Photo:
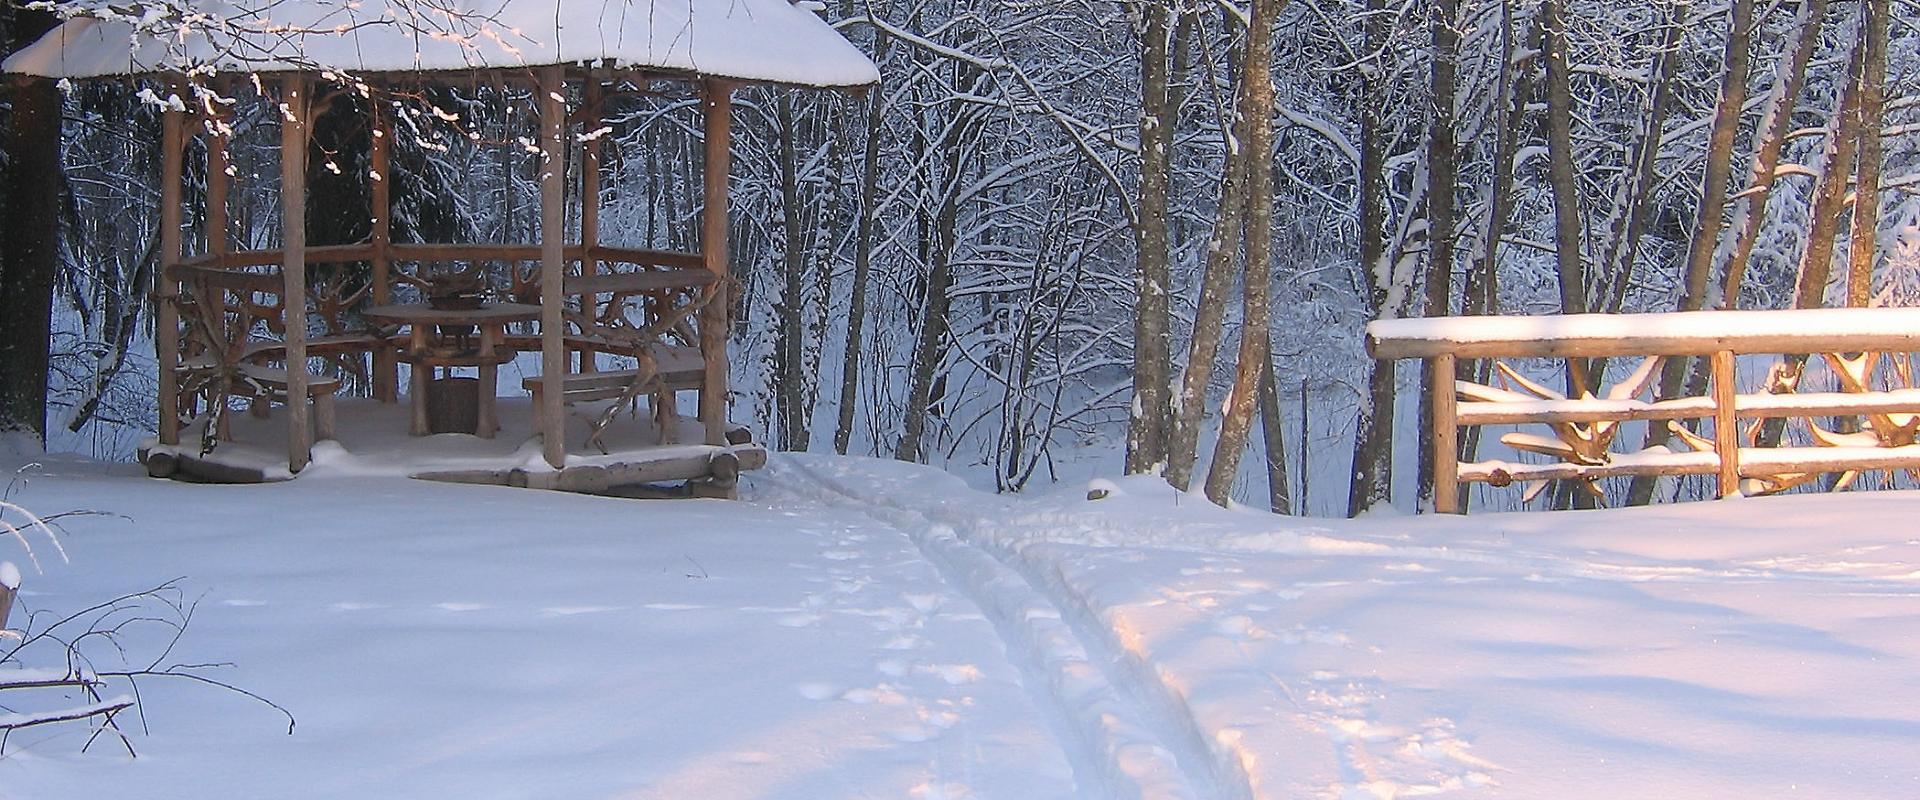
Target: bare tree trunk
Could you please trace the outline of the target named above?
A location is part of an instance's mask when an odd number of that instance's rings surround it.
[[[61,97],[52,80],[26,76],[6,75],[5,99],[11,107],[5,139],[5,167],[0,179],[7,223],[0,225],[0,433],[15,431],[29,433],[45,443],[53,285],[58,263],[60,197],[63,181],[60,152],[61,128]],[[18,43],[28,43],[57,21],[51,14],[14,10]]]
[[[1617,313],[1624,306],[1626,290],[1630,286],[1659,178],[1658,159],[1663,142],[1666,119],[1673,105],[1672,96],[1680,69],[1681,45],[1687,22],[1688,5],[1673,4],[1673,19],[1668,20],[1660,49],[1655,57],[1652,69],[1653,86],[1630,180],[1623,185],[1608,249],[1600,263],[1603,272],[1590,304],[1598,304],[1597,311]],[[1595,363],[1593,380],[1601,381],[1603,366]],[[1741,78],[1743,88],[1745,78],[1743,66]]]
[[[1427,214],[1429,237],[1425,316],[1432,317],[1451,316],[1452,280],[1455,239],[1456,144],[1455,93],[1458,53],[1458,0],[1435,0],[1430,26],[1432,51],[1431,78],[1432,106],[1429,132]],[[1456,380],[1457,375],[1437,375],[1427,369],[1422,376],[1420,400],[1420,427],[1419,502],[1423,506],[1434,496],[1433,464],[1437,463],[1436,438],[1432,423],[1432,400],[1436,382]]]
[[[1363,99],[1377,88],[1374,72],[1361,73],[1359,106],[1361,151],[1359,170],[1359,239],[1360,263],[1370,279],[1369,300],[1376,319],[1397,314],[1385,239],[1385,178],[1388,141],[1379,106]],[[1371,362],[1367,365],[1368,387],[1357,417],[1351,481],[1348,494],[1348,516],[1357,516],[1377,504],[1390,501],[1393,458],[1392,441],[1395,417],[1395,369],[1392,362]],[[1383,0],[1368,0],[1365,40],[1367,52],[1377,52],[1385,47],[1387,34]]]
[[[1231,280],[1231,269],[1241,249],[1247,200],[1246,137],[1247,119],[1231,110],[1222,121],[1226,143],[1219,206],[1209,242],[1188,356],[1174,406],[1174,416],[1169,438],[1166,478],[1169,484],[1183,492],[1190,488],[1208,387],[1214,368],[1224,322],[1226,297]]]
[[[934,406],[945,393],[944,363],[951,324],[949,317],[953,279],[952,263],[963,178],[971,148],[964,143],[978,132],[977,108],[958,111],[959,118],[950,121],[943,136],[935,145],[945,159],[945,187],[936,210],[929,253],[930,269],[920,311],[921,324],[916,340],[909,372],[909,398],[902,424],[902,437],[894,453],[897,460],[915,462],[922,460],[928,415],[936,413]],[[956,68],[953,85],[957,89],[972,85],[972,69]]]
[[[1698,311],[1704,307],[1709,280],[1720,235],[1731,171],[1731,159],[1746,98],[1751,61],[1751,34],[1754,0],[1733,0],[1729,13],[1728,36],[1723,58],[1726,66],[1709,140],[1697,225],[1687,255],[1679,311]],[[1664,364],[1658,396],[1671,398],[1680,390],[1689,369],[1689,360],[1675,358]],[[1636,476],[1630,483],[1628,497],[1631,505],[1649,504],[1659,479],[1654,476]],[[1645,444],[1650,447],[1667,441],[1669,434],[1664,426],[1649,424]]]
[[[1134,398],[1130,410],[1126,468],[1128,475],[1148,472],[1166,461],[1166,437],[1171,418],[1170,393],[1170,342],[1169,297],[1171,281],[1168,226],[1170,179],[1177,109],[1173,107],[1170,89],[1169,61],[1173,31],[1172,10],[1165,0],[1146,0],[1137,6],[1142,26],[1142,104],[1139,128],[1140,183],[1134,228],[1139,261],[1133,363]]]
[[[1750,186],[1741,192],[1731,228],[1734,233],[1717,302],[1709,297],[1709,308],[1737,308],[1746,269],[1765,218],[1767,205],[1787,136],[1792,129],[1792,119],[1805,79],[1807,67],[1817,46],[1828,0],[1807,0],[1800,13],[1799,33],[1790,56],[1781,61],[1766,113],[1758,129]],[[1697,393],[1706,381],[1705,369],[1697,369],[1689,382],[1689,393]]]
[[[1239,115],[1249,133],[1242,154],[1247,178],[1245,263],[1243,273],[1243,318],[1235,379],[1205,485],[1206,496],[1217,505],[1228,506],[1231,490],[1257,412],[1262,380],[1269,371],[1268,336],[1272,257],[1274,114],[1274,88],[1271,75],[1273,26],[1281,0],[1253,0],[1242,70],[1240,98],[1243,110]]]
[[[1751,69],[1751,34],[1754,0],[1733,0],[1730,12],[1728,38],[1723,57],[1726,67],[1710,136],[1697,224],[1688,253],[1680,311],[1692,311],[1704,308],[1716,250],[1719,242],[1731,173],[1732,154],[1747,94],[1747,85]],[[1677,387],[1675,360],[1662,378],[1662,396],[1670,396]]]
[[[1576,170],[1572,148],[1572,101],[1570,80],[1571,58],[1567,41],[1565,0],[1545,0],[1542,7],[1543,53],[1545,58],[1548,96],[1546,126],[1549,155],[1548,171],[1555,212],[1555,252],[1563,314],[1581,314],[1587,311],[1586,294],[1587,280],[1582,255],[1582,214],[1579,204]]]
[[[1856,186],[1849,251],[1848,306],[1865,307],[1871,302],[1873,270],[1876,258],[1880,208],[1881,171],[1883,166],[1882,128],[1890,11],[1889,0],[1862,0],[1865,56],[1857,110],[1858,141]]]
[[[799,159],[795,139],[799,134],[794,117],[792,92],[780,92],[775,101],[778,147],[778,172],[783,211],[783,289],[775,309],[778,327],[774,362],[777,384],[775,388],[776,414],[779,427],[778,448],[787,451],[808,450],[810,406],[804,399],[807,378],[803,364],[802,345],[806,338],[804,315],[806,304],[803,281],[807,248],[805,239],[799,183]]]
[[[1265,366],[1261,387],[1260,409],[1263,441],[1267,462],[1269,509],[1276,514],[1294,514],[1294,505],[1290,496],[1289,478],[1285,443],[1284,422],[1277,393],[1276,371],[1271,362],[1271,348],[1268,344],[1269,363]],[[1303,474],[1307,466],[1304,458],[1301,463]]]
[[[1816,308],[1823,306],[1831,272],[1833,249],[1840,229],[1859,136],[1860,122],[1859,115],[1866,49],[1862,44],[1856,44],[1849,59],[1848,76],[1826,136],[1826,152],[1809,214],[1807,240],[1800,267],[1794,302],[1796,308]]]
[[[1483,243],[1469,278],[1465,300],[1465,314],[1488,315],[1499,313],[1498,258],[1501,240],[1509,221],[1515,165],[1527,101],[1531,92],[1529,57],[1516,59],[1513,0],[1501,0],[1501,63],[1499,96],[1496,106],[1501,115],[1498,123],[1490,194]],[[1463,435],[1463,453],[1471,460],[1477,452],[1482,428],[1473,425]],[[1492,368],[1490,359],[1474,360],[1470,380],[1486,384]]]
[[[1865,42],[1856,42],[1849,57],[1847,76],[1825,135],[1825,155],[1811,202],[1805,249],[1802,256],[1794,298],[1794,307],[1804,309],[1823,307],[1830,280],[1834,246],[1842,223],[1858,140],[1860,123],[1859,115],[1866,51]],[[1757,447],[1775,447],[1784,439],[1785,419],[1765,419],[1756,438]],[[1778,374],[1797,379],[1805,365],[1807,354],[1785,354]],[[1767,388],[1772,394],[1791,391],[1795,380],[1780,380]]]
[[[864,337],[876,223],[879,213],[875,206],[879,180],[880,142],[885,112],[882,87],[876,87],[867,94],[866,139],[863,157],[852,283],[846,344],[842,360],[842,376],[834,441],[835,453],[847,454],[854,425],[860,375],[860,353],[865,344]],[[876,62],[884,62],[892,39],[876,25],[874,47]]]

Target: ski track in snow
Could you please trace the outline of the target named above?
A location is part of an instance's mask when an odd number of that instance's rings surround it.
[[[1083,792],[1097,790],[1102,797],[1188,798],[1250,800],[1257,794],[1232,731],[1211,735],[1196,718],[1183,693],[1085,597],[1075,592],[1061,570],[990,534],[991,519],[951,508],[917,509],[876,494],[856,493],[795,458],[778,458],[768,474],[775,479],[797,479],[819,490],[811,497],[829,505],[854,509],[898,530],[911,539],[946,578],[967,594],[988,616],[1032,694],[1057,725]],[[783,481],[789,492],[800,488]]]

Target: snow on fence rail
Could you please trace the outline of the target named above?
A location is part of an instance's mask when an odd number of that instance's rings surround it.
[[[1503,485],[1577,479],[1597,493],[1593,480],[1618,476],[1716,474],[1720,495],[1781,492],[1827,473],[1845,472],[1844,483],[1863,470],[1920,470],[1920,388],[1915,388],[1913,352],[1920,349],[1920,309],[1816,309],[1645,314],[1403,319],[1373,322],[1367,329],[1368,353],[1378,360],[1422,359],[1433,375],[1458,377],[1460,360],[1490,359],[1505,388],[1461,380],[1432,382],[1436,512],[1459,513],[1461,482]],[[1567,358],[1570,374],[1583,384],[1587,358],[1643,357],[1629,377],[1595,395],[1584,390],[1572,398],[1532,382],[1498,358]],[[1493,424],[1546,424],[1553,437],[1517,432],[1500,437],[1511,448],[1558,459],[1557,463],[1459,462],[1459,429]],[[1707,357],[1711,385],[1707,395],[1644,399],[1669,357]],[[1817,447],[1757,446],[1758,423],[1741,436],[1740,419],[1803,418]],[[1690,452],[1656,444],[1627,454],[1610,449],[1621,422],[1662,422]],[[1742,354],[1787,354],[1764,393],[1739,394],[1735,382],[1735,357]],[[1843,391],[1793,394],[1808,353],[1820,354]],[[1826,416],[1865,417],[1866,425],[1857,433],[1830,432],[1813,421]],[[1700,436],[1679,423],[1693,418],[1714,420],[1712,438]],[[1874,380],[1880,364],[1888,364],[1886,381]]]

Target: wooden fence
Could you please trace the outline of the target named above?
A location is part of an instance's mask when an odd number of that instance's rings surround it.
[[[1431,381],[1435,511],[1459,513],[1461,483],[1484,482],[1497,486],[1575,479],[1597,494],[1595,480],[1615,476],[1716,474],[1720,496],[1784,491],[1829,473],[1843,473],[1843,484],[1864,470],[1920,470],[1920,388],[1916,388],[1913,352],[1920,351],[1920,309],[1819,309],[1811,310],[1690,312],[1665,314],[1431,318],[1380,321],[1368,325],[1367,351],[1378,360],[1422,359]],[[1635,370],[1616,384],[1593,391],[1559,392],[1532,380],[1499,359],[1562,359],[1575,383],[1583,385],[1590,360],[1638,357]],[[1459,435],[1464,427],[1542,423],[1553,435],[1511,432],[1500,440],[1513,449],[1556,459],[1548,463],[1460,462]],[[1651,397],[1668,360],[1705,358],[1707,390],[1696,396]],[[1620,453],[1611,447],[1622,422],[1665,423],[1673,443]],[[1814,446],[1760,446],[1759,419],[1803,419]],[[1760,392],[1739,392],[1735,367],[1740,355],[1780,355]],[[1832,371],[1837,392],[1795,393],[1810,360]],[[1488,383],[1458,379],[1460,365],[1479,359],[1493,360]],[[1858,431],[1832,431],[1815,421],[1822,416],[1863,419]],[[1682,422],[1712,419],[1712,437],[1701,436]],[[1743,433],[1741,420],[1756,420]]]

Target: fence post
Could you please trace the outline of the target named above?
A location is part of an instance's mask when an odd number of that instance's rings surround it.
[[[1432,409],[1434,476],[1433,496],[1435,513],[1456,514],[1460,512],[1458,472],[1458,440],[1456,372],[1456,356],[1450,353],[1436,355],[1428,362]]]
[[[1723,498],[1731,496],[1739,491],[1739,442],[1736,405],[1737,389],[1735,382],[1735,354],[1731,351],[1715,351],[1711,357],[1712,381],[1715,411],[1714,416],[1715,425],[1714,440],[1718,463],[1718,494]]]

